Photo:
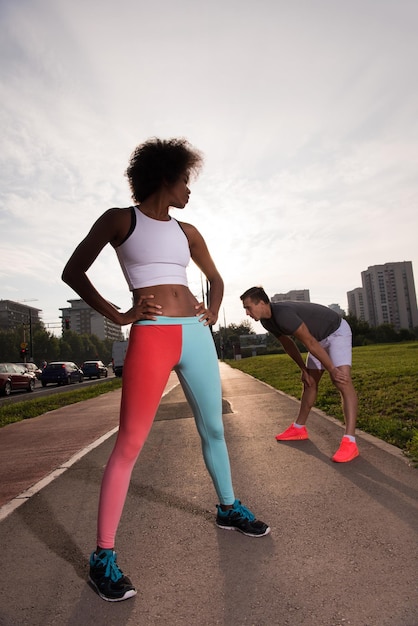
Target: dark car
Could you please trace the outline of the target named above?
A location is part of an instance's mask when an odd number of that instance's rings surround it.
[[[16,365],[21,366],[27,369],[29,372],[34,374],[39,381],[42,371],[35,363],[31,362],[26,362],[28,363],[16,363]]]
[[[102,377],[108,377],[108,370],[102,361],[98,360],[88,360],[90,361],[85,361],[81,367],[82,371],[83,371],[84,377],[88,377],[90,379],[94,377],[99,379]]]
[[[35,376],[31,374],[23,367],[17,364],[9,363],[0,363],[0,393],[9,397],[12,391],[21,390],[26,390],[29,392],[33,392],[35,385]]]
[[[83,382],[83,372],[75,363],[66,361],[56,361],[48,363],[42,371],[41,376],[41,382],[43,387],[50,383],[65,384],[69,384],[75,382]]]

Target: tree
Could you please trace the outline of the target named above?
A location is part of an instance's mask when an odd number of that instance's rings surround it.
[[[382,324],[384,325],[377,326],[374,330],[374,337],[376,343],[390,343],[399,341],[399,336],[393,325],[389,324]]]
[[[20,342],[18,338],[14,332],[0,331],[0,360],[5,361],[16,361],[19,357],[19,348]]]
[[[239,353],[240,339],[240,335],[255,334],[252,329],[251,322],[245,320],[239,325],[231,324],[226,327],[220,327],[218,331],[213,332],[213,336],[218,355],[218,357],[222,359],[233,358]]]
[[[349,325],[351,329],[353,339],[352,340],[353,346],[357,346],[364,345],[371,342],[371,338],[372,330],[367,322],[359,319],[351,315],[347,315],[345,318]]]
[[[95,335],[79,335],[71,330],[65,331],[60,339],[46,330],[42,324],[38,324],[32,328],[31,343],[28,339],[26,330],[22,325],[12,330],[0,330],[0,361],[7,362],[21,362],[20,349],[23,342],[32,344],[33,354],[26,354],[26,360],[32,359],[37,365],[43,361],[63,360],[72,361],[80,364],[85,360],[101,359],[104,363],[108,363],[111,359],[113,341],[109,339],[102,341]]]
[[[43,361],[59,360],[60,348],[60,339],[49,332],[43,331],[35,332],[33,341],[34,349],[33,359],[35,363],[39,363]]]

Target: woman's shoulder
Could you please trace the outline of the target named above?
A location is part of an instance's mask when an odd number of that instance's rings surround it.
[[[193,225],[192,224],[177,220],[178,223],[183,230],[187,235],[188,236],[200,235],[200,234],[197,228]]]
[[[133,207],[119,208],[121,207],[114,207],[106,210],[98,219],[99,222],[110,225],[119,224],[125,221],[130,221]]]
[[[133,205],[128,207],[113,207],[106,210],[102,215],[102,217],[106,216],[108,217],[112,217],[125,215],[130,214],[134,209]]]
[[[98,219],[96,223],[96,228],[104,232],[106,232],[110,242],[115,246],[119,245],[125,238],[130,229],[132,221],[132,214],[133,208],[131,207],[122,208],[114,207],[106,210]]]

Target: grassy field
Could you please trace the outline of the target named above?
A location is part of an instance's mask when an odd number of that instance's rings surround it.
[[[406,342],[401,344],[381,344],[354,348],[352,373],[353,381],[359,397],[359,405],[358,428],[400,448],[410,457],[414,464],[418,464],[418,342]],[[247,358],[238,361],[228,360],[228,364],[249,374],[290,395],[299,399],[301,394],[300,371],[287,354],[280,354]],[[339,394],[325,373],[321,382],[316,407],[330,415],[343,421]]]
[[[70,391],[41,398],[37,398],[20,402],[7,404],[7,402],[0,407],[0,428],[8,424],[35,417],[43,414],[49,411],[92,398],[111,391],[121,388],[122,381],[119,377],[114,379],[95,385],[90,385],[80,389],[75,389]]]

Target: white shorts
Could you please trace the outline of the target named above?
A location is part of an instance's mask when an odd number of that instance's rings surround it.
[[[352,334],[350,326],[345,319],[342,319],[340,326],[336,331],[323,340],[319,342],[328,354],[333,363],[336,367],[347,365],[351,366],[352,362]],[[306,361],[306,365],[308,369],[321,370],[325,369],[321,362],[309,352]]]

